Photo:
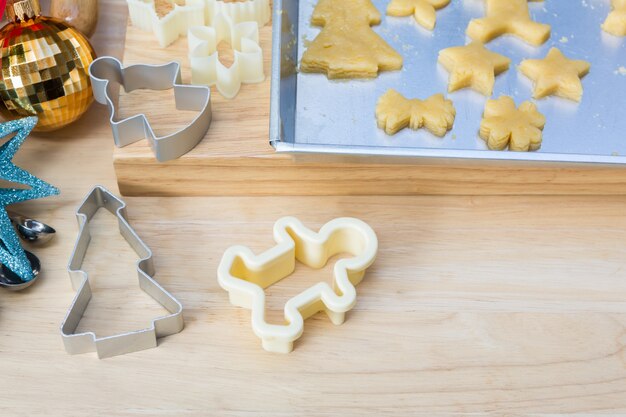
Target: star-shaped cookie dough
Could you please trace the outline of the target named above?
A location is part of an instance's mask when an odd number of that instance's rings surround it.
[[[440,51],[438,60],[450,74],[448,85],[448,92],[452,92],[464,88],[469,87],[487,96],[491,96],[495,81],[495,76],[507,70],[510,64],[510,59],[500,54],[487,50],[481,42],[473,42],[465,46],[451,47]]]
[[[528,6],[528,0],[486,0],[486,15],[484,18],[474,19],[470,21],[466,33],[471,39],[485,43],[505,34],[511,34],[533,45],[540,45],[546,42],[550,36],[551,29],[549,25],[535,22],[531,19]],[[533,1],[543,1],[541,0],[530,0]]]
[[[612,10],[603,24],[602,29],[607,32],[616,36],[626,36],[626,0],[612,0]]]
[[[407,99],[398,92],[390,88],[384,95],[380,97],[376,107],[376,115],[378,127],[385,130],[387,134],[392,135],[406,127],[416,130],[422,127],[424,127],[432,133],[441,137],[445,135],[447,131],[451,129],[453,125],[456,113],[455,109],[451,100],[446,100],[442,94],[436,94],[423,101],[418,99]]]
[[[488,148],[492,150],[503,150],[507,147],[512,151],[533,151],[540,148],[542,141],[542,131],[545,124],[545,117],[539,113],[534,103],[528,101],[524,102],[516,109],[513,99],[508,96],[503,96],[495,100],[487,100],[479,133],[480,137],[487,142]]]
[[[387,15],[401,17],[413,15],[415,19],[420,25],[429,30],[433,30],[436,22],[436,11],[446,6],[450,3],[450,0],[391,0],[386,11]]]
[[[535,82],[533,98],[541,98],[551,95],[555,95],[575,101],[580,101],[583,93],[581,78],[589,72],[590,67],[590,63],[583,60],[571,60],[564,56],[560,50],[552,47],[544,59],[529,59],[522,61],[519,67],[519,71]]]

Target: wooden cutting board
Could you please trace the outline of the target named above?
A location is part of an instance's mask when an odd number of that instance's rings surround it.
[[[388,160],[322,155],[295,158],[286,154],[277,154],[269,144],[269,108],[272,28],[268,25],[260,30],[261,44],[264,51],[265,83],[244,85],[237,97],[227,101],[212,87],[213,122],[205,138],[194,150],[174,161],[159,164],[145,140],[114,151],[114,165],[120,190],[124,195],[145,196],[245,195],[387,195],[434,194],[626,194],[626,168],[556,164],[544,165],[505,161],[501,162],[425,160]],[[120,115],[127,116],[139,113],[146,113],[157,132],[163,134],[177,130],[189,122],[195,113],[175,111],[172,90],[163,92],[141,91],[120,96]],[[184,81],[189,83],[190,75],[186,38],[182,38],[165,49],[159,48],[152,34],[128,26],[124,61],[126,65],[140,63],[162,63],[174,60],[181,61]],[[229,48],[220,46],[223,57],[228,59]]]

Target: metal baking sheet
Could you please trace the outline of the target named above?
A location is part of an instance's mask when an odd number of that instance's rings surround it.
[[[540,47],[533,47],[512,36],[503,36],[489,43],[488,48],[512,59],[511,68],[496,78],[493,98],[510,94],[518,104],[532,97],[532,82],[517,71],[517,66],[525,58],[543,58],[551,47],[556,46],[572,59],[584,59],[591,62],[591,71],[583,80],[584,94],[581,104],[555,97],[534,100],[547,119],[541,150],[533,152],[490,151],[477,135],[487,97],[468,89],[446,94],[448,74],[437,62],[438,51],[447,47],[469,43],[465,30],[470,19],[484,16],[484,0],[454,0],[445,8],[437,12],[437,25],[433,32],[421,28],[411,16],[402,18],[385,16],[385,10],[389,0],[372,0],[382,15],[382,23],[372,29],[403,55],[404,65],[401,71],[383,72],[375,80],[328,80],[324,74],[297,73],[297,66],[307,43],[313,40],[321,29],[310,25],[310,18],[317,0],[275,0],[274,5],[274,27],[270,141],[278,152],[334,153],[341,154],[458,158],[626,164],[626,39],[604,33],[600,27],[610,11],[610,0],[548,0],[542,3],[529,2],[531,15],[534,20],[552,25],[551,39]],[[407,97],[425,98],[436,93],[443,93],[454,102],[457,114],[453,128],[442,140],[423,129],[417,131],[406,129],[390,137],[376,127],[375,108],[378,98],[390,88],[394,88]]]

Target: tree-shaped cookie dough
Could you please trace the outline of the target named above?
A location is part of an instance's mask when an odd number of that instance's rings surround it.
[[[534,103],[528,101],[524,102],[516,109],[513,99],[507,95],[494,100],[487,101],[480,127],[479,136],[487,142],[488,149],[495,150],[503,150],[507,147],[512,151],[533,151],[540,148],[542,140],[542,131],[545,124],[545,117],[539,113]]]
[[[418,99],[407,99],[398,92],[390,88],[384,95],[380,97],[376,107],[376,115],[378,127],[385,130],[387,134],[392,135],[406,127],[416,130],[424,127],[432,133],[441,137],[445,135],[447,131],[451,129],[453,125],[456,113],[455,109],[451,100],[446,100],[442,94],[436,94],[423,101]]]
[[[551,48],[547,55],[544,59],[527,59],[521,62],[519,70],[535,83],[533,95],[534,98],[541,98],[551,95],[555,95],[575,101],[580,101],[583,93],[581,78],[589,72],[590,66],[589,62],[582,60],[571,60],[565,57],[558,48]]]
[[[450,0],[391,0],[387,8],[387,15],[392,16],[404,17],[413,14],[415,19],[420,25],[429,30],[433,30],[436,22],[436,10],[440,9],[446,6],[450,3]]]
[[[507,70],[510,64],[510,59],[502,55],[488,50],[479,42],[473,42],[466,46],[452,47],[440,51],[438,60],[450,74],[448,86],[448,91],[451,92],[464,88],[469,87],[487,96],[491,96],[495,81],[495,76]]]
[[[535,22],[531,19],[528,6],[528,0],[486,0],[486,15],[484,18],[474,19],[470,21],[466,33],[471,39],[485,43],[505,34],[511,34],[533,45],[540,45],[544,43],[549,39],[551,30],[549,25]]]
[[[322,30],[305,51],[302,58],[300,68],[301,72],[323,72],[331,79],[342,78],[372,78],[377,76],[379,71],[390,70],[399,70],[402,66],[402,56],[371,29],[371,25],[380,23],[381,15],[369,0],[320,0],[314,9],[311,21],[313,25],[322,26]]]
[[[612,10],[603,24],[602,29],[607,32],[616,36],[626,36],[626,0],[612,0]]]

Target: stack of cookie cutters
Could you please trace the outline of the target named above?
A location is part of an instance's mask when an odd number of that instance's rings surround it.
[[[160,65],[137,64],[124,68],[120,61],[110,56],[104,56],[93,61],[89,68],[94,97],[99,103],[108,105],[110,113],[110,122],[116,146],[122,147],[142,139],[147,138],[158,160],[162,162],[177,158],[191,150],[204,138],[211,122],[210,88],[203,86],[182,85],[180,66],[177,62]],[[164,136],[156,136],[144,113],[117,121],[117,109],[112,97],[116,97],[120,86],[127,92],[139,89],[164,90],[173,88],[177,109],[197,111],[197,115],[188,126],[174,133]]]
[[[66,351],[71,354],[77,354],[95,351],[100,359],[156,347],[158,338],[180,333],[184,326],[181,303],[152,278],[155,273],[151,251],[128,223],[125,203],[103,187],[97,185],[87,196],[76,212],[79,225],[79,234],[68,265],[68,270],[73,287],[77,292],[64,320],[61,325],[61,331]],[[98,337],[92,332],[75,333],[79,323],[90,301],[92,294],[87,273],[81,269],[91,238],[88,223],[100,208],[104,208],[118,217],[119,231],[141,259],[137,263],[139,287],[165,308],[169,314],[153,320],[149,328],[105,337]]]
[[[261,27],[268,23],[271,16],[270,0],[253,0],[230,2],[219,0],[185,0],[183,6],[177,0],[167,0],[174,9],[161,18],[157,12],[154,0],[127,0],[131,24],[141,30],[154,33],[161,47],[165,48],[182,36],[186,36],[189,29],[194,26],[213,25],[215,17],[221,14],[227,16],[235,23],[254,21]]]
[[[265,80],[263,65],[263,52],[259,43],[259,28],[268,23],[271,16],[270,0],[252,0],[232,2],[226,2],[222,0],[186,0],[185,5],[181,6],[174,0],[168,0],[174,8],[166,15],[159,18],[154,0],[128,0],[130,18],[132,25],[146,31],[153,31],[162,47],[166,47],[181,36],[188,35],[189,60],[192,72],[192,84],[210,86],[215,85],[220,93],[226,98],[234,98],[243,83],[258,83]],[[234,51],[234,62],[228,68],[219,61],[217,49],[221,41],[228,43]]]

